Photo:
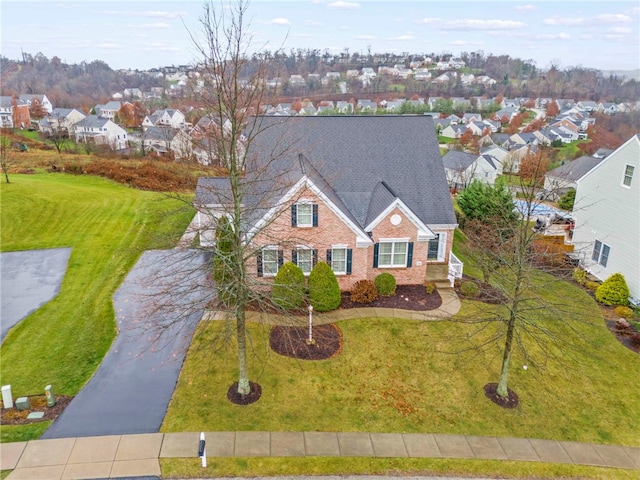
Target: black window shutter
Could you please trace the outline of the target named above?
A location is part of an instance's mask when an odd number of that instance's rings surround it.
[[[292,262],[297,265],[297,250],[292,250]]]
[[[313,249],[312,256],[312,266],[314,266],[317,264],[318,258],[318,251],[317,249]]]
[[[279,268],[282,267],[283,263],[284,263],[283,258],[283,250],[278,250],[278,266]]]
[[[327,249],[326,252],[326,262],[329,266],[333,265],[331,264],[332,260],[332,251],[331,249]]]
[[[346,273],[347,275],[351,275],[352,271],[352,249],[347,249],[346,269]]]
[[[318,225],[318,206],[317,204],[313,204],[312,209],[312,223],[313,227],[317,227]]]
[[[263,252],[258,252],[257,257],[257,276],[262,278],[263,274],[262,253]]]
[[[291,204],[291,225],[292,227],[296,227],[297,225],[297,205],[293,204],[292,206]]]
[[[377,244],[374,244],[374,253],[373,264],[373,268],[378,268],[378,263],[379,247],[379,243],[375,243]]]
[[[413,246],[413,242],[409,242],[408,244],[407,261],[407,267],[411,267],[412,266]]]

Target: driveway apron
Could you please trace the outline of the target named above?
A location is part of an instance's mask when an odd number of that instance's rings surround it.
[[[31,313],[55,297],[59,292],[71,252],[70,248],[6,252],[0,253],[0,290],[1,294],[0,311],[0,341],[4,339],[10,329]]]
[[[176,249],[145,252],[114,295],[114,305],[119,332],[111,348],[93,377],[43,435],[42,439],[147,433],[158,432],[174,390],[189,344],[206,305],[212,298],[212,289],[207,284],[210,258],[206,253],[195,250]]]

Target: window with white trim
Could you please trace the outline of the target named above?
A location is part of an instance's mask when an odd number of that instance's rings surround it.
[[[445,255],[447,234],[443,232],[435,233],[436,238],[430,239],[428,243],[427,258],[428,261],[445,261]]]
[[[635,168],[633,165],[625,165],[625,169],[623,179],[623,185],[629,187],[631,186],[633,176]]]
[[[603,267],[607,267],[608,258],[610,254],[610,247],[597,239],[594,244],[594,248],[592,254],[592,260],[597,263]]]
[[[334,247],[331,251],[331,268],[335,274],[347,274],[347,248],[339,247]]]
[[[291,206],[291,223],[292,227],[318,227],[318,205],[308,201],[302,201]]]
[[[262,264],[262,274],[265,276],[275,276],[279,270],[278,252],[277,248],[267,247],[262,250],[261,266]]]
[[[305,246],[301,246],[292,251],[292,260],[303,272],[305,275],[309,275],[314,266],[317,261],[317,250]]]
[[[409,247],[410,243],[406,240],[394,240],[392,241],[386,240],[384,241],[380,241],[377,245],[377,258],[374,258],[374,267],[381,268],[405,267],[410,266],[409,255]]]

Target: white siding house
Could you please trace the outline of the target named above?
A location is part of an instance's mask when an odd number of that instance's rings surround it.
[[[614,273],[623,273],[630,290],[631,300],[636,304],[640,303],[640,135],[635,135],[627,141],[577,181],[577,190],[574,211],[575,227],[573,239],[575,250],[580,256],[581,263],[585,269],[600,280],[604,280]]]

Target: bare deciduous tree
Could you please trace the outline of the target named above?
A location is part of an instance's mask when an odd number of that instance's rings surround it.
[[[0,138],[0,166],[5,177],[6,183],[10,183],[8,172],[9,167],[11,162],[11,140],[8,136],[2,135]]]

